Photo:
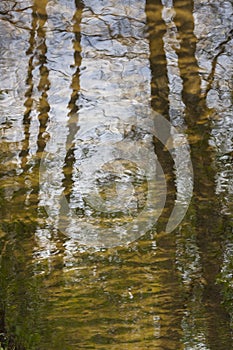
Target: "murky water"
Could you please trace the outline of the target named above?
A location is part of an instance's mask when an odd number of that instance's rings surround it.
[[[54,0],[2,1],[0,5],[0,121],[1,125],[0,212],[0,288],[1,343],[13,349],[39,350],[114,349],[230,350],[233,346],[233,132],[232,56],[233,30],[232,25],[233,7],[231,1],[213,0],[168,0],[72,1]]]

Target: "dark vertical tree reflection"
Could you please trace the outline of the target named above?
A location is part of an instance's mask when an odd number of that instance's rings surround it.
[[[72,84],[71,82],[72,94],[68,106],[69,111],[68,118],[69,116],[68,125],[68,134],[66,144],[66,152],[65,163],[63,168],[64,178],[63,180],[64,192],[68,199],[69,199],[72,189],[73,182],[72,177],[75,160],[74,149],[75,136],[78,130],[78,103],[80,87],[80,76],[81,54],[81,47],[80,43],[81,37],[81,30],[80,26],[83,6],[79,1],[75,1],[76,9],[73,20],[73,28],[74,38],[73,42],[74,56],[74,63],[75,71],[72,77]]]
[[[206,340],[210,349],[227,349],[232,347],[232,339],[229,320],[229,316],[223,306],[220,288],[216,284],[217,279],[223,257],[222,254],[221,243],[223,239],[224,229],[223,230],[224,218],[219,215],[221,208],[215,192],[215,174],[213,163],[215,156],[214,149],[210,146],[211,122],[208,117],[212,114],[208,110],[204,96],[201,91],[201,82],[199,72],[199,68],[196,59],[196,44],[197,40],[194,34],[193,11],[193,2],[175,0],[174,4],[176,12],[175,22],[179,31],[180,41],[180,48],[178,52],[180,70],[183,83],[183,91],[182,95],[185,106],[185,120],[188,126],[188,133],[191,146],[191,152],[194,171],[194,195],[192,207],[192,215],[195,222],[193,228],[201,258],[201,266],[203,279],[194,281],[192,286],[194,293],[199,283],[200,292],[203,288],[202,294],[203,314],[199,316],[204,318],[206,323]]]
[[[161,348],[173,348],[180,349],[181,328],[180,330],[182,301],[181,294],[178,292],[179,288],[179,282],[177,273],[175,267],[175,251],[176,243],[174,234],[165,233],[166,225],[172,211],[176,197],[174,166],[174,162],[168,150],[160,141],[154,138],[155,148],[155,152],[166,176],[167,196],[165,206],[156,228],[157,233],[156,238],[158,249],[156,263],[157,268],[160,273],[160,281],[164,294],[160,294],[158,308],[160,316],[160,324],[161,330],[159,342]],[[150,65],[152,77],[151,80],[151,107],[157,112],[170,121],[169,108],[169,88],[167,62],[164,47],[164,38],[166,31],[166,25],[162,17],[162,13],[163,7],[160,1],[147,0],[146,4],[147,24],[149,33],[150,51]],[[172,338],[170,342],[170,330],[173,329]],[[177,303],[172,303],[175,298]]]

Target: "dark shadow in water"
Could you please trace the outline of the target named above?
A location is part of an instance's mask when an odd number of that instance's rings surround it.
[[[175,21],[178,29],[181,42],[181,46],[177,53],[179,58],[179,66],[183,83],[183,92],[182,97],[186,107],[185,111],[191,149],[191,154],[194,171],[194,198],[191,206],[195,216],[195,230],[200,253],[204,280],[202,284],[203,290],[202,300],[204,307],[206,327],[207,344],[211,350],[218,349],[228,349],[232,348],[232,341],[229,316],[222,304],[221,290],[216,284],[216,280],[219,273],[222,260],[222,252],[221,245],[224,233],[224,218],[219,215],[221,206],[215,192],[215,173],[213,163],[215,155],[214,151],[210,146],[209,142],[211,130],[211,123],[208,118],[210,111],[207,110],[205,98],[201,94],[201,82],[199,74],[199,68],[195,57],[197,40],[194,34],[193,5],[193,1],[174,0],[174,4],[176,12]]]

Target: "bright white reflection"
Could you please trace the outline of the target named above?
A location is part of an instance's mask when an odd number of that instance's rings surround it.
[[[43,156],[41,167],[41,205],[45,206],[51,221],[57,228],[71,238],[86,246],[108,247],[130,243],[144,234],[153,227],[162,212],[166,198],[166,179],[154,151],[153,137],[155,136],[165,145],[171,144],[170,151],[177,169],[177,200],[166,230],[171,231],[179,224],[186,212],[192,193],[192,168],[187,141],[182,131],[177,131],[164,117],[152,112],[150,104],[151,89],[150,56],[149,42],[145,35],[146,25],[145,2],[141,1],[98,2],[91,0],[85,0],[81,21],[81,59],[79,82],[80,86],[78,102],[78,131],[73,133],[75,146],[72,179],[72,190],[69,205],[63,193],[61,181],[63,163],[72,142],[64,143],[64,132],[62,125],[54,124],[49,132],[54,136]]]

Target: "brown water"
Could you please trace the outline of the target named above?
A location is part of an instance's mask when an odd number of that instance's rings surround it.
[[[0,279],[1,343],[11,349],[42,350],[100,349],[229,350],[233,348],[233,159],[232,28],[233,7],[231,1],[147,0],[90,0],[78,1],[48,0],[0,1],[0,120],[1,126],[0,211]]]

